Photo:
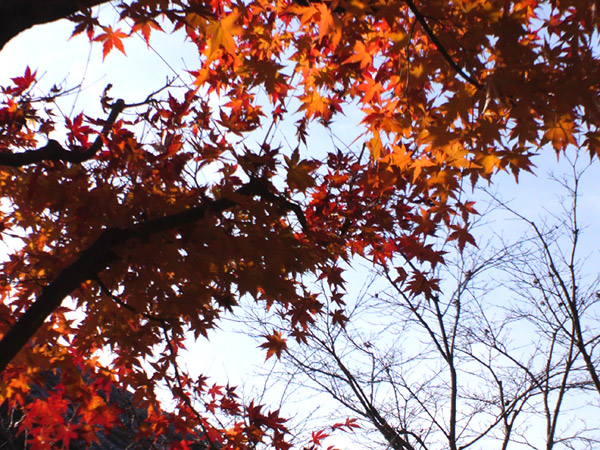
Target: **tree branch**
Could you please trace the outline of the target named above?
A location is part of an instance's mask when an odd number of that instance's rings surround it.
[[[409,8],[423,28],[426,33],[444,58],[456,72],[459,75],[466,81],[468,82],[478,89],[483,87],[477,80],[463,70],[454,60],[439,40],[425,19],[423,15],[412,0],[404,0]]]
[[[443,57],[447,61],[457,74],[461,76],[466,81],[479,89],[483,87],[475,78],[467,73],[457,64],[437,37],[432,29],[427,22],[425,18],[416,5],[413,0],[404,0],[409,8],[423,28],[425,32],[429,37]],[[301,6],[310,6],[314,4],[324,3],[328,4],[328,2],[321,0],[292,0],[297,4]],[[346,12],[345,8],[338,6],[333,9],[333,12],[341,14]],[[370,5],[372,13],[376,13],[379,9],[374,5]]]
[[[44,287],[38,297],[28,310],[19,318],[17,322],[0,341],[0,372],[4,370],[8,364],[42,325],[48,316],[60,305],[64,298],[86,281],[92,279],[112,262],[118,259],[113,249],[128,240],[128,230],[121,230],[112,228],[104,230],[94,243],[80,254],[78,258],[71,264],[63,269],[60,273],[51,283]]]
[[[79,163],[91,159],[103,147],[103,137],[107,135],[118,116],[123,110],[127,106],[122,99],[118,99],[112,104],[111,111],[103,126],[101,133],[91,145],[86,150],[80,151],[73,151],[65,149],[61,144],[54,140],[49,140],[47,144],[39,149],[31,150],[19,153],[0,153],[0,166],[19,167],[47,160],[54,161],[62,161],[74,163]]]
[[[363,413],[379,431],[389,444],[388,447],[397,450],[415,450],[413,446],[406,440],[401,437],[397,430],[396,431],[380,413],[379,409],[374,406],[356,378],[346,366],[338,355],[333,347],[329,347],[322,342],[320,343],[323,347],[334,359],[338,367],[345,376],[345,381],[351,389],[362,406],[364,411]]]
[[[84,282],[98,279],[98,274],[118,259],[115,249],[130,241],[137,239],[143,240],[152,235],[175,229],[201,221],[211,213],[220,214],[238,205],[238,202],[228,198],[221,198],[213,200],[206,200],[198,206],[179,213],[147,221],[124,229],[116,228],[108,228],[103,231],[93,244],[83,251],[76,260],[62,270],[57,277],[44,288],[31,306],[0,341],[0,373],[4,370],[9,363],[34,335],[44,322],[69,294],[79,287]],[[264,181],[252,180],[235,191],[235,194],[250,197],[257,196],[276,204],[282,201],[280,197],[270,191]],[[287,210],[294,210],[303,226],[306,222],[299,206],[286,200]]]
[[[0,0],[0,51],[14,37],[20,33],[36,25],[48,23],[65,18],[73,14],[86,8],[109,2],[109,0]]]

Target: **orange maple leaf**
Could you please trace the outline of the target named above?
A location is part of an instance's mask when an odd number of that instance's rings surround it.
[[[282,337],[281,333],[275,330],[274,329],[272,334],[263,336],[268,340],[259,346],[267,349],[266,361],[272,356],[276,355],[279,360],[282,352],[287,349],[286,339]]]
[[[132,28],[132,32],[141,32],[144,40],[149,47],[149,41],[152,30],[163,31],[161,26],[153,19],[148,19],[144,21],[136,22]]]
[[[551,142],[553,147],[557,152],[564,151],[569,144],[575,144],[576,142],[574,136],[576,129],[575,125],[569,117],[563,116],[558,119],[553,123],[548,125],[544,135],[544,140]]]
[[[353,49],[354,53],[349,57],[343,61],[343,64],[360,63],[360,68],[363,69],[370,65],[372,62],[372,55],[366,47],[363,42],[357,41],[355,44]]]
[[[237,45],[233,37],[239,35],[243,32],[243,28],[237,23],[240,15],[238,12],[232,12],[219,21],[212,22],[207,28],[207,34],[211,37],[208,52],[209,59],[212,59],[215,53],[221,48],[231,55],[236,55]]]
[[[126,55],[122,39],[128,37],[128,34],[122,32],[120,28],[118,28],[115,30],[110,26],[104,26],[102,27],[105,32],[95,37],[93,41],[103,42],[103,60],[113,48],[116,48],[120,51],[125,55]]]

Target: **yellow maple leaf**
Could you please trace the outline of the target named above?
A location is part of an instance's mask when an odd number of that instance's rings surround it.
[[[417,159],[412,163],[413,173],[413,182],[415,182],[419,177],[421,173],[423,168],[434,166],[437,165],[426,156],[424,156]]]
[[[494,153],[490,153],[483,156],[477,161],[483,168],[485,174],[491,174],[496,168],[500,167],[501,161]]]
[[[551,142],[553,147],[557,152],[564,151],[569,144],[575,144],[576,142],[574,136],[575,126],[572,120],[567,116],[562,116],[547,126],[546,132],[544,134],[544,140]]]
[[[237,45],[233,36],[238,36],[242,34],[243,28],[238,24],[239,12],[232,12],[219,21],[212,21],[206,30],[207,36],[211,36],[209,45],[208,54],[209,60],[212,59],[217,51],[222,48],[228,53],[235,56],[237,51]]]

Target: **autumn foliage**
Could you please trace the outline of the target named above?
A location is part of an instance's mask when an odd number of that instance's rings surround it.
[[[475,244],[468,227],[476,206],[468,199],[469,185],[491,181],[497,171],[532,171],[531,157],[548,144],[560,155],[570,146],[586,147],[591,157],[600,155],[600,65],[597,42],[600,15],[593,1],[479,0],[442,1],[386,0],[365,1],[253,0],[138,0],[114,3],[122,19],[117,26],[105,24],[91,7],[103,1],[52,0],[56,7],[51,13],[41,0],[9,0],[0,5],[1,45],[33,25],[65,17],[110,60],[112,51],[127,54],[128,38],[139,33],[149,44],[169,29],[196,45],[200,61],[183,76],[187,86],[169,85],[145,99],[112,98],[108,86],[100,100],[104,114],[93,118],[84,111],[67,117],[45,109],[49,98],[61,96],[60,87],[43,98],[34,92],[41,68],[34,61],[0,90],[0,228],[7,252],[0,275],[1,399],[24,408],[29,387],[46,370],[61,372],[61,390],[47,402],[61,402],[60,392],[80,398],[79,419],[66,426],[61,409],[40,401],[31,448],[66,445],[74,435],[93,440],[95,424],[117,418],[102,396],[91,392],[85,377],[134,389],[137,405],[149,411],[143,438],[160,435],[169,425],[158,411],[157,386],[168,386],[177,404],[176,427],[186,431],[180,449],[206,439],[228,449],[252,448],[259,443],[275,448],[288,449],[286,421],[263,405],[242,405],[233,388],[190,377],[177,363],[186,335],[203,336],[242,298],[252,298],[266,308],[274,308],[290,323],[290,336],[277,329],[265,337],[266,358],[280,356],[290,338],[300,342],[313,323],[328,313],[344,327],[344,281],[340,265],[358,254],[384,266],[402,258],[406,264],[395,272],[406,293],[434,297],[439,287],[427,271],[444,261],[443,250],[430,239],[435,236],[457,241],[460,248]],[[306,145],[312,124],[330,125],[357,107],[364,114],[362,139],[351,149],[314,149]],[[269,141],[269,126],[291,116],[295,121],[296,139],[292,148]],[[329,285],[334,303],[326,305],[310,286],[318,279]],[[261,144],[245,144],[242,138],[258,130],[267,134]],[[306,448],[316,448],[328,432],[320,429]],[[111,364],[102,364],[96,354],[109,350]],[[333,426],[352,430],[353,422]],[[209,99],[217,96],[222,100],[219,107]]]

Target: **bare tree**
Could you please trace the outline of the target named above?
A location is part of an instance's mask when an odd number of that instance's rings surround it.
[[[562,434],[559,429],[559,417],[571,397],[575,396],[577,409],[582,410],[582,405],[592,402],[597,408],[600,398],[599,356],[597,347],[600,329],[600,278],[590,265],[590,254],[582,254],[582,239],[585,230],[580,223],[580,187],[583,176],[593,165],[581,161],[580,154],[576,153],[570,160],[567,156],[570,173],[561,177],[551,176],[561,186],[563,195],[558,199],[558,211],[549,212],[542,220],[533,220],[497,198],[492,197],[502,208],[527,225],[529,238],[520,241],[514,248],[502,268],[510,280],[506,285],[513,293],[514,300],[511,304],[510,315],[515,321],[527,323],[545,346],[543,353],[545,357],[544,374],[538,386],[542,400],[542,406],[546,429],[546,449],[550,448],[559,443],[569,448],[572,441],[586,442],[590,445],[599,441],[586,436],[599,427],[573,414],[566,415]],[[582,423],[582,428],[575,431],[577,421]]]
[[[568,161],[571,173],[557,180],[565,196],[559,203],[561,209],[549,212],[539,220],[519,211],[497,197],[491,197],[496,211],[517,219],[522,235],[511,240],[480,231],[490,244],[461,252],[453,248],[443,265],[432,270],[430,275],[440,279],[440,292],[430,295],[409,296],[398,268],[380,265],[346,311],[349,321],[344,328],[332,320],[312,329],[307,342],[290,348],[285,357],[292,381],[327,394],[348,414],[362,418],[369,447],[402,450],[424,449],[513,448],[555,449],[562,448],[595,448],[600,442],[599,426],[591,419],[600,409],[598,358],[600,283],[580,253],[584,231],[578,221],[580,183],[589,167],[577,156]],[[274,318],[264,317],[265,326]]]

